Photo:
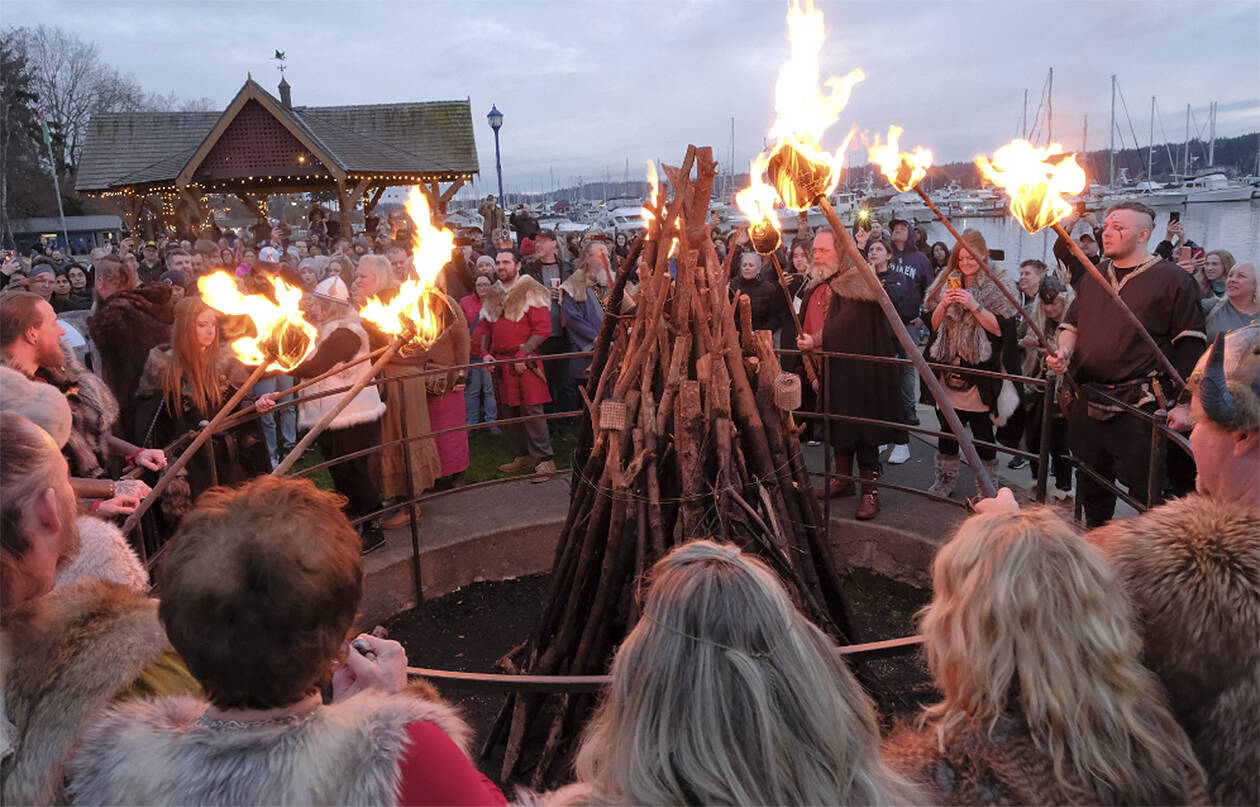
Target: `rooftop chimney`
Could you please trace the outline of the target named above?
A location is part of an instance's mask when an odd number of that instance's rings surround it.
[[[282,104],[287,108],[291,108],[291,88],[286,79],[282,76],[281,80],[278,87]]]

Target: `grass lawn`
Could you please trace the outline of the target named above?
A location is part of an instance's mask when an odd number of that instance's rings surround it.
[[[498,466],[514,459],[506,434],[492,434],[489,429],[478,429],[468,433],[470,460],[470,465],[465,474],[465,482],[469,484],[513,476],[499,471]],[[568,469],[571,465],[572,457],[576,447],[576,439],[552,437],[552,443],[557,469]],[[321,449],[316,444],[312,450],[300,459],[293,467],[296,472],[324,462]],[[333,490],[333,482],[326,468],[309,476],[319,488]],[[432,490],[444,490],[452,487],[452,478],[444,477],[438,481]]]

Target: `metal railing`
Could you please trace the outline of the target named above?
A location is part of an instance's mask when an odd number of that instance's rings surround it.
[[[415,491],[407,445],[443,435],[544,420],[580,417],[588,412],[578,409],[463,425],[414,435],[407,433],[407,418],[401,417],[402,436],[294,471],[293,476],[308,476],[343,462],[401,447],[406,467],[407,497],[352,520],[357,525],[408,508],[411,545],[410,562],[417,605],[424,602],[420,561],[419,527],[414,505],[439,499],[453,493],[482,490],[522,479],[521,475],[492,479],[439,491]],[[427,678],[454,688],[495,692],[517,691],[530,693],[593,692],[607,684],[608,676],[538,676],[465,672],[408,667],[408,675]],[[1040,448],[1036,454],[992,441],[974,441],[977,446],[1039,463],[1033,496],[1044,504],[1052,449],[1050,427],[1056,405],[1056,377],[1037,378],[929,362],[930,368],[973,377],[1007,380],[1041,392]],[[1162,410],[1151,413],[1115,400],[1128,414],[1152,423],[1147,501],[1141,502],[1071,456],[1066,457],[1078,475],[1083,474],[1139,511],[1154,504],[1162,487],[1164,447],[1169,440],[1188,453],[1188,441],[1167,427],[1167,413]],[[860,477],[837,472],[831,465],[831,422],[840,421],[889,428],[939,439],[954,439],[954,434],[904,422],[830,413],[826,377],[828,361],[820,362],[820,411],[796,410],[794,417],[823,423],[823,471],[810,474],[823,479],[824,487],[836,480],[861,481]],[[914,636],[838,647],[839,654],[858,660],[890,657],[917,653],[922,637]],[[379,387],[430,376],[516,363],[514,358],[456,366],[427,369],[374,379],[370,384]],[[913,364],[907,358],[815,351],[810,354],[823,359],[847,359],[902,366]],[[879,478],[878,486],[966,509],[968,503]],[[271,414],[321,398],[343,394],[348,386],[282,401],[270,410]],[[257,412],[243,411],[225,423],[224,429],[234,428],[262,416]],[[593,355],[588,351],[539,356],[535,361],[563,361]],[[828,541],[831,536],[831,497],[824,499],[823,518]],[[145,561],[150,568],[162,554],[160,550]],[[798,350],[776,350],[784,356],[800,355]],[[570,469],[559,471],[557,475],[571,474]],[[1079,498],[1075,515],[1081,515]]]

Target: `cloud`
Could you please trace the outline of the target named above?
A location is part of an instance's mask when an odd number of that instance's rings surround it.
[[[774,79],[788,52],[783,3],[740,0],[608,0],[604,2],[178,2],[80,3],[7,1],[6,19],[60,25],[98,43],[104,59],[136,77],[149,91],[228,102],[249,73],[269,87],[278,81],[272,50],[286,50],[295,103],[336,104],[470,98],[482,170],[477,193],[494,185],[494,139],[483,118],[493,102],[506,116],[501,138],[507,189],[547,188],[554,169],[557,184],[622,176],[628,158],[631,177],[640,177],[647,157],[678,161],[688,143],[713,145],[723,167],[729,163],[731,118],[735,118],[735,171],[745,171],[772,123]],[[1219,100],[1218,135],[1229,136],[1257,129],[1256,75],[1260,75],[1260,5],[1251,0],[1211,2],[1100,0],[1088,2],[902,2],[891,5],[818,0],[830,32],[822,57],[823,69],[839,76],[860,65],[869,77],[857,87],[834,134],[837,143],[851,123],[873,133],[895,123],[906,128],[905,143],[929,145],[941,161],[962,160],[992,149],[1019,133],[1025,88],[1029,94],[1029,119],[1038,107],[1048,67],[1055,66],[1053,134],[1069,148],[1081,148],[1087,115],[1089,149],[1106,147],[1111,73],[1117,73],[1133,128],[1144,146],[1149,129],[1150,96],[1158,95],[1162,127],[1176,140],[1184,130],[1184,105],[1190,103],[1203,123],[1209,102]],[[1130,126],[1119,101],[1120,130],[1130,142]]]

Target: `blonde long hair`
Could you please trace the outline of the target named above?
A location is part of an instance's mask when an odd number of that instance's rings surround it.
[[[763,563],[729,545],[698,541],[676,548],[654,566],[643,616],[620,648],[612,665],[610,690],[588,726],[576,762],[579,785],[588,789],[591,802],[641,804],[880,804],[922,800],[913,789],[885,769],[879,755],[879,733],[873,707],[827,637],[796,610],[779,580]]]
[[[934,599],[920,614],[926,656],[944,700],[925,711],[943,749],[950,741],[951,733],[968,723],[993,725],[1003,716],[1021,716],[1035,745],[1050,756],[1058,782],[1071,789],[1073,779],[1106,787],[1123,803],[1168,803],[1191,791],[1190,783],[1204,776],[1182,730],[1171,715],[1157,678],[1139,663],[1141,644],[1124,591],[1098,550],[1076,535],[1062,520],[1043,507],[1020,512],[979,515],[970,518],[938,553],[934,564]]]
[[[196,319],[210,308],[199,297],[186,297],[175,305],[171,337],[171,360],[163,380],[163,388],[166,400],[176,414],[182,412],[186,381],[188,394],[194,407],[203,413],[210,414],[221,408],[223,400],[217,365],[218,353],[218,339],[205,348],[198,344],[196,333]]]

